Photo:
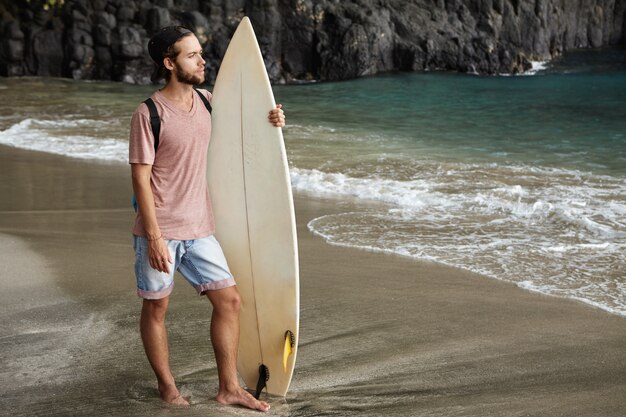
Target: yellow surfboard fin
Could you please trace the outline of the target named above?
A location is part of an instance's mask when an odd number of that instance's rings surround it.
[[[292,332],[288,330],[285,334],[285,338],[283,356],[283,369],[286,373],[288,357],[292,354],[294,345],[295,345],[295,338]]]

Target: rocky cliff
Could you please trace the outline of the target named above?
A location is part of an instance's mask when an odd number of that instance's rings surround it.
[[[626,42],[626,0],[319,0],[26,0],[0,0],[0,74],[6,76],[36,75],[69,77],[77,79],[109,79],[133,83],[147,83],[152,69],[146,50],[147,40],[154,31],[165,25],[181,24],[194,30],[205,48],[208,80],[213,79],[230,37],[242,16],[247,15],[251,18],[273,82],[291,82],[299,80],[338,80],[397,70],[448,70],[489,74],[516,73],[529,69],[531,60],[548,60],[570,49],[606,46]]]

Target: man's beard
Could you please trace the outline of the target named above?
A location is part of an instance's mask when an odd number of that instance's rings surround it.
[[[183,70],[177,66],[175,66],[174,71],[176,75],[178,81],[185,84],[194,85],[200,84],[204,78],[196,74],[187,72]]]

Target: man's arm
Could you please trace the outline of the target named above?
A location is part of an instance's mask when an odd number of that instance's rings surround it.
[[[167,248],[166,243],[161,233],[157,220],[154,199],[150,182],[152,169],[152,165],[132,163],[131,168],[133,189],[136,197],[138,208],[142,217],[147,236],[149,253],[149,260],[151,267],[161,272],[170,272],[170,265],[173,261]]]

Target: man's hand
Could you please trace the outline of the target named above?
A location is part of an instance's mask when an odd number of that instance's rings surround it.
[[[173,262],[165,241],[162,237],[155,240],[149,240],[148,244],[149,262],[152,268],[160,272],[167,273],[169,274],[170,270],[170,266]]]
[[[281,104],[277,104],[275,109],[271,110],[268,117],[269,121],[276,127],[281,127],[281,128],[285,126],[285,118],[284,113],[282,109],[282,105]]]

